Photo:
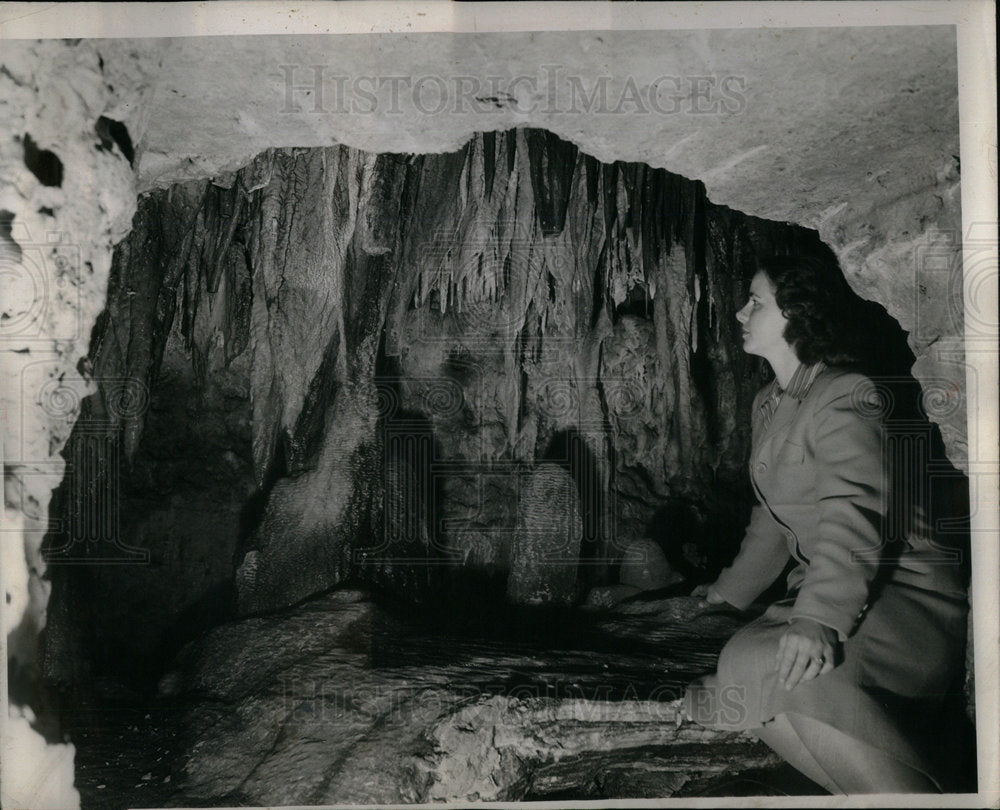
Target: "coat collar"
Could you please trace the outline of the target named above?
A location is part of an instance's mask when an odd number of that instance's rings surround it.
[[[755,424],[761,428],[761,442],[781,431],[794,416],[800,403],[807,395],[817,377],[826,367],[824,363],[820,362],[813,365],[800,364],[790,379],[788,387],[782,390],[776,379],[772,382],[755,415]],[[765,418],[769,408],[772,412],[771,419]]]
[[[824,362],[819,362],[812,365],[800,364],[790,380],[788,386],[781,392],[795,399],[800,400],[804,399],[816,378],[825,367]]]
[[[762,398],[758,407],[760,411],[764,410],[769,400],[773,400],[775,404],[787,394],[790,398],[800,401],[805,398],[816,378],[826,367],[822,361],[812,365],[799,364],[786,389],[782,389],[775,378],[767,389],[767,394]]]

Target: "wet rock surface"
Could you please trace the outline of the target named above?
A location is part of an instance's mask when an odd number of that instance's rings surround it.
[[[109,749],[99,730],[80,736],[80,788],[85,808],[159,802],[166,806],[314,804],[683,796],[686,786],[712,794],[714,780],[739,778],[740,772],[778,774],[779,760],[764,746],[746,735],[715,732],[678,720],[676,700],[691,677],[713,668],[718,649],[744,619],[728,613],[703,614],[704,604],[687,597],[633,603],[633,613],[526,612],[491,616],[471,610],[460,619],[401,614],[370,601],[364,591],[335,591],[274,616],[249,618],[219,627],[185,649],[160,684],[160,695],[143,719],[126,715],[133,741],[156,767],[136,759],[112,782],[101,759]],[[140,727],[150,733],[146,744],[135,738]]]

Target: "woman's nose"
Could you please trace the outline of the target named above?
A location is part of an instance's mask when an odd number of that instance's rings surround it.
[[[746,323],[748,316],[749,302],[736,313],[736,319],[741,323]]]

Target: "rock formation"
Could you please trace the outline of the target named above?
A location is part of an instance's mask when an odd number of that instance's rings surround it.
[[[181,749],[171,783],[160,788],[164,805],[217,804],[339,804],[356,802],[515,801],[572,792],[592,798],[671,796],[708,778],[776,764],[774,753],[740,733],[713,732],[684,722],[675,699],[692,668],[704,666],[739,623],[737,617],[701,616],[686,598],[671,606],[685,621],[661,625],[659,638],[642,623],[644,616],[619,614],[614,634],[627,624],[650,641],[624,653],[596,619],[564,628],[557,648],[519,627],[498,647],[486,639],[456,636],[447,622],[433,630],[387,613],[356,590],[336,590],[277,616],[245,619],[221,626],[186,648],[162,685],[175,703]],[[604,666],[590,665],[596,654]]]

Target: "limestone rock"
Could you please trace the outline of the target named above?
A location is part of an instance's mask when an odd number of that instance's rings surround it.
[[[690,725],[682,727],[677,703],[632,701],[617,703],[540,699],[521,701],[499,696],[481,699],[449,715],[429,732],[442,756],[435,769],[439,781],[431,785],[429,796],[432,800],[513,801],[524,797],[537,769],[565,791],[572,783],[586,791],[594,779],[593,754],[605,751],[624,751],[673,746],[680,750],[688,743],[724,743],[737,737]],[[657,782],[658,799],[670,796],[695,774],[714,768],[704,759],[704,749],[691,760],[679,756]],[[778,757],[760,744],[739,747],[739,764],[736,769],[776,763]],[[554,778],[559,768],[538,768],[554,762],[564,762],[560,778]],[[543,783],[536,788],[553,791],[555,785]],[[633,786],[624,792],[635,795]]]
[[[658,544],[650,540],[632,542],[625,550],[618,579],[622,584],[636,587],[639,590],[656,590],[680,582],[684,578],[672,569]]]
[[[383,45],[392,35],[353,36],[337,43],[336,67],[329,65],[330,46],[323,41],[259,39],[253,43],[171,39],[158,74],[158,103],[153,109],[138,165],[142,189],[236,169],[267,148],[292,144],[326,146],[333,140],[374,151],[437,152],[457,149],[483,127],[484,112],[492,129],[502,131],[526,124],[556,133],[602,161],[638,161],[704,182],[711,201],[754,215],[815,228],[837,252],[857,292],[883,302],[907,330],[921,320],[943,335],[962,336],[961,327],[948,322],[949,300],[931,294],[922,301],[916,290],[938,286],[915,280],[910,259],[942,251],[930,271],[952,289],[961,288],[958,146],[955,41],[947,30],[885,28],[749,30],[614,32],[559,32],[477,35],[462,51],[463,77],[482,86],[511,86],[511,96],[482,108],[461,86],[449,87],[439,115],[430,115],[420,94],[383,88],[374,104],[338,84],[341,76],[371,74],[373,53],[382,54],[379,69],[398,76],[427,75],[427,53],[452,53],[449,34],[428,34]],[[557,229],[572,177],[554,160],[541,207],[546,231]],[[947,428],[950,458],[962,466],[962,426]],[[936,111],[939,126],[927,129],[916,120],[928,108]],[[548,89],[544,101],[521,77],[537,77]],[[262,79],[254,68],[263,62],[285,66]],[[536,146],[533,177],[544,175]],[[552,71],[550,53],[561,53],[559,70]],[[960,384],[964,375],[956,368],[947,379]],[[202,122],[194,133],[187,124],[190,115]],[[152,44],[131,47],[144,55]],[[354,105],[366,114],[348,115]],[[913,347],[919,358],[926,342]],[[107,69],[123,71],[118,61]]]
[[[267,510],[257,532],[262,546],[251,578],[248,573],[236,582],[238,611],[243,614],[269,610],[288,605],[330,587],[344,578],[352,563],[351,539],[362,535],[362,527],[370,524],[372,513],[377,513],[381,498],[379,466],[381,459],[380,447],[374,438],[363,444],[371,431],[346,391],[336,400],[322,447],[319,468],[292,479],[280,480],[270,492]]]
[[[5,110],[0,151],[0,208],[8,240],[21,251],[10,275],[28,294],[3,296],[7,319],[3,363],[5,425],[10,501],[20,512],[29,592],[27,637],[45,622],[47,593],[40,545],[48,523],[49,496],[65,468],[58,454],[94,384],[79,367],[98,312],[105,304],[112,245],[126,235],[137,190],[184,180],[202,181],[238,169],[267,148],[292,144],[328,147],[332,140],[375,151],[419,152],[458,148],[489,118],[496,130],[529,124],[567,137],[598,159],[644,161],[705,182],[710,199],[758,215],[815,227],[839,254],[854,288],[882,300],[909,332],[927,391],[961,394],[967,378],[964,360],[931,351],[964,336],[951,291],[963,287],[959,225],[954,31],[944,26],[934,29],[900,27],[766,31],[716,30],[693,37],[689,32],[561,32],[479,36],[462,41],[463,76],[491,77],[504,65],[507,86],[515,76],[545,74],[553,52],[563,54],[566,76],[603,80],[608,69],[612,98],[621,101],[626,86],[682,108],[667,114],[636,113],[620,103],[615,115],[566,115],[581,101],[572,81],[545,80],[555,92],[548,105],[528,86],[483,108],[429,116],[414,96],[404,97],[405,111],[384,103],[372,114],[317,115],[317,98],[335,98],[339,78],[382,71],[398,75],[428,75],[437,58],[454,59],[448,35],[355,37],[338,40],[334,50],[326,38],[5,41],[0,84]],[[324,534],[354,492],[333,482],[339,502],[306,523],[284,525],[277,509],[270,516],[276,546],[302,535],[311,553],[299,555],[328,569],[291,590],[292,598],[337,578]],[[543,239],[553,239],[575,183],[607,174],[602,197],[628,196],[612,171],[571,174],[561,156],[540,200]],[[538,434],[538,423],[520,419],[520,389],[508,379],[496,433],[522,453]],[[728,82],[707,110],[693,108],[703,99],[690,84],[676,98],[659,96],[658,76],[696,77],[722,74]],[[937,413],[952,461],[966,467],[966,432],[961,410]],[[493,189],[491,171],[509,155],[483,149],[476,158],[485,169],[466,175],[465,189]],[[295,509],[306,509],[324,496],[326,483],[320,474],[293,487]],[[385,255],[387,229],[364,220],[360,241],[367,256]],[[289,567],[278,552],[262,550],[263,574],[279,579]],[[972,289],[996,270],[967,262],[965,284]],[[200,345],[216,323],[203,312],[189,324]],[[538,138],[528,166],[533,182],[547,173]],[[973,334],[995,351],[995,324],[971,324]],[[123,419],[127,448],[137,448],[139,419]],[[713,323],[710,312],[677,299],[676,310]],[[578,388],[586,418],[597,416],[592,390]],[[299,66],[312,77],[279,70],[263,75],[260,64]],[[353,187],[366,199],[385,186],[369,179]],[[618,281],[638,280],[638,274],[617,256]],[[133,346],[138,356],[155,354],[142,334]],[[506,368],[513,373],[516,341],[507,340]],[[336,68],[324,76],[308,66],[326,65],[335,50]],[[604,225],[620,237],[625,211]],[[220,263],[245,280],[237,258]],[[941,260],[915,267],[928,248]],[[375,291],[353,284],[353,302]],[[925,110],[935,110],[936,126],[924,126]],[[138,309],[146,309],[145,291],[136,289]],[[621,301],[621,283],[611,286],[613,301]],[[370,318],[359,318],[357,325],[374,333]],[[190,275],[191,290],[208,280]],[[524,277],[548,283],[540,271]],[[295,411],[301,390],[288,397]],[[281,602],[276,592],[259,604]],[[31,648],[10,653],[33,658]],[[320,374],[320,389],[334,378]]]
[[[691,779],[777,763],[773,755],[744,735],[715,732],[686,723],[678,715],[677,699],[689,678],[712,668],[720,647],[739,623],[701,627],[692,634],[689,622],[661,621],[662,639],[643,649],[607,648],[615,636],[592,635],[575,619],[565,647],[553,650],[531,637],[477,638],[452,634],[445,625],[430,634],[419,616],[400,617],[385,611],[356,590],[336,590],[278,614],[224,624],[184,649],[171,672],[171,716],[180,720],[181,770],[167,804],[181,806],[227,803],[284,805],[496,800],[512,801],[552,794],[594,796],[671,795]],[[647,617],[621,614],[618,621],[651,638]],[[634,788],[627,779],[646,773],[644,788]]]
[[[584,603],[581,607],[587,609],[606,609],[614,606],[623,600],[640,593],[641,589],[633,585],[620,584],[596,586],[589,591]]]
[[[99,380],[122,378],[123,390],[186,374],[208,397],[216,384],[234,413],[224,439],[244,477],[246,431],[258,490],[231,534],[219,541],[219,572],[255,555],[236,575],[238,606],[244,612],[274,609],[337,584],[359,566],[378,583],[411,597],[429,590],[430,565],[394,562],[380,545],[393,532],[392,475],[383,452],[405,437],[429,441],[434,450],[413,476],[427,482],[420,543],[429,563],[456,563],[492,577],[510,571],[518,471],[540,459],[564,466],[579,491],[584,588],[596,582],[629,543],[649,535],[665,500],[681,493],[702,504],[722,503],[744,483],[749,402],[759,382],[758,365],[738,351],[733,314],[755,254],[791,240],[816,241],[788,225],[759,222],[710,204],[699,184],[638,164],[601,164],[569,143],[528,131],[478,135],[457,153],[400,160],[343,147],[268,150],[237,172],[145,197],[134,232],[116,256],[106,320],[95,334],[94,368]],[[127,459],[138,451],[148,409],[117,416],[113,389],[101,381],[100,411],[121,434]],[[702,532],[687,538],[700,557],[725,557],[730,538]]]
[[[45,625],[51,584],[44,578],[47,566],[40,547],[50,525],[48,509],[52,492],[64,475],[65,463],[60,453],[80,412],[81,400],[95,391],[92,381],[78,369],[88,352],[87,340],[105,301],[113,245],[127,234],[135,208],[134,151],[101,136],[101,120],[112,114],[123,131],[138,139],[143,133],[142,111],[147,100],[148,80],[156,71],[159,47],[131,52],[118,42],[105,42],[104,53],[131,74],[126,82],[108,82],[111,69],[95,43],[76,40],[4,42],[0,78],[0,246],[2,325],[0,360],[0,407],[5,415],[0,442],[4,448],[5,508],[21,514],[11,522],[18,529],[4,538],[17,552],[5,558],[6,602],[16,606],[4,620],[17,627],[8,637],[7,660],[35,665],[38,657],[37,636]],[[15,806],[36,803],[56,807],[77,807],[80,801],[72,782],[72,747],[48,746],[17,708],[25,697],[12,693],[5,749],[19,757],[19,779],[4,778],[3,805]],[[29,790],[19,795],[18,782]]]

